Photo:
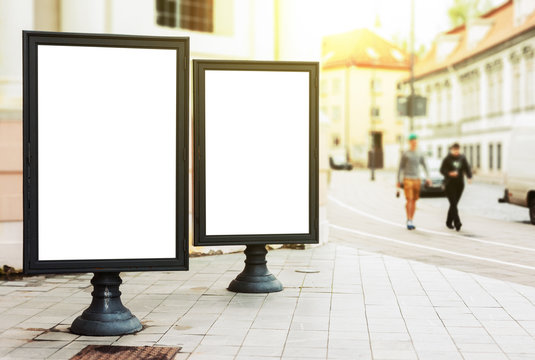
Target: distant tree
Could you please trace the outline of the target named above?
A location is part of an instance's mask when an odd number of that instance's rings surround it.
[[[469,20],[477,17],[486,12],[492,8],[492,2],[489,0],[454,0],[453,4],[448,10],[448,16],[452,27],[456,27],[465,24]]]
[[[406,52],[408,52],[408,41],[406,37],[407,36],[403,36],[398,33],[391,36],[391,42],[395,45],[401,49]]]

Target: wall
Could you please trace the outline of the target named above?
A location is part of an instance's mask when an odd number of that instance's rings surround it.
[[[361,166],[367,166],[367,156],[370,145],[371,118],[370,113],[372,102],[370,87],[372,78],[379,79],[381,83],[381,91],[375,93],[375,103],[380,109],[380,116],[374,125],[374,130],[383,132],[384,168],[396,168],[399,157],[399,151],[398,136],[402,135],[403,127],[402,119],[397,116],[396,103],[396,83],[406,76],[406,71],[352,67],[343,69],[327,69],[322,72],[321,106],[331,120],[331,132],[333,137],[339,135],[341,141],[340,148],[347,148],[348,142],[352,161]],[[340,117],[336,116],[335,107],[340,108]],[[338,91],[337,86],[333,86],[337,81],[340,85]],[[331,138],[330,147],[334,146]],[[346,134],[351,134],[347,140]]]

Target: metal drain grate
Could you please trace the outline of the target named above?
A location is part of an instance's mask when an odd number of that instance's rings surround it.
[[[135,360],[173,360],[181,348],[182,347],[162,347],[140,346],[121,346],[99,345],[91,345],[87,346],[69,360]]]

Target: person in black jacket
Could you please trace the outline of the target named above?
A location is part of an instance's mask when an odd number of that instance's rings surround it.
[[[448,228],[460,231],[462,224],[459,217],[457,206],[464,189],[464,175],[466,175],[469,183],[471,183],[472,175],[471,169],[465,156],[460,153],[460,146],[458,143],[454,143],[450,148],[450,152],[443,160],[441,166],[440,171],[445,178],[445,191],[450,205],[447,216],[446,225]]]

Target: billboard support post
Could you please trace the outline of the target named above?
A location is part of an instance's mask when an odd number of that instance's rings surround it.
[[[244,269],[230,284],[228,288],[229,291],[244,293],[265,293],[278,292],[283,290],[283,284],[271,273],[267,267],[266,255],[267,253],[266,244],[247,244],[244,252],[246,256]]]
[[[79,316],[74,321],[71,326],[71,331],[76,334],[91,336],[111,336],[129,334],[137,332],[141,330],[142,326],[139,320],[121,302],[119,287],[122,282],[118,272],[95,272],[91,282],[94,288],[91,294],[93,298],[89,307]]]

